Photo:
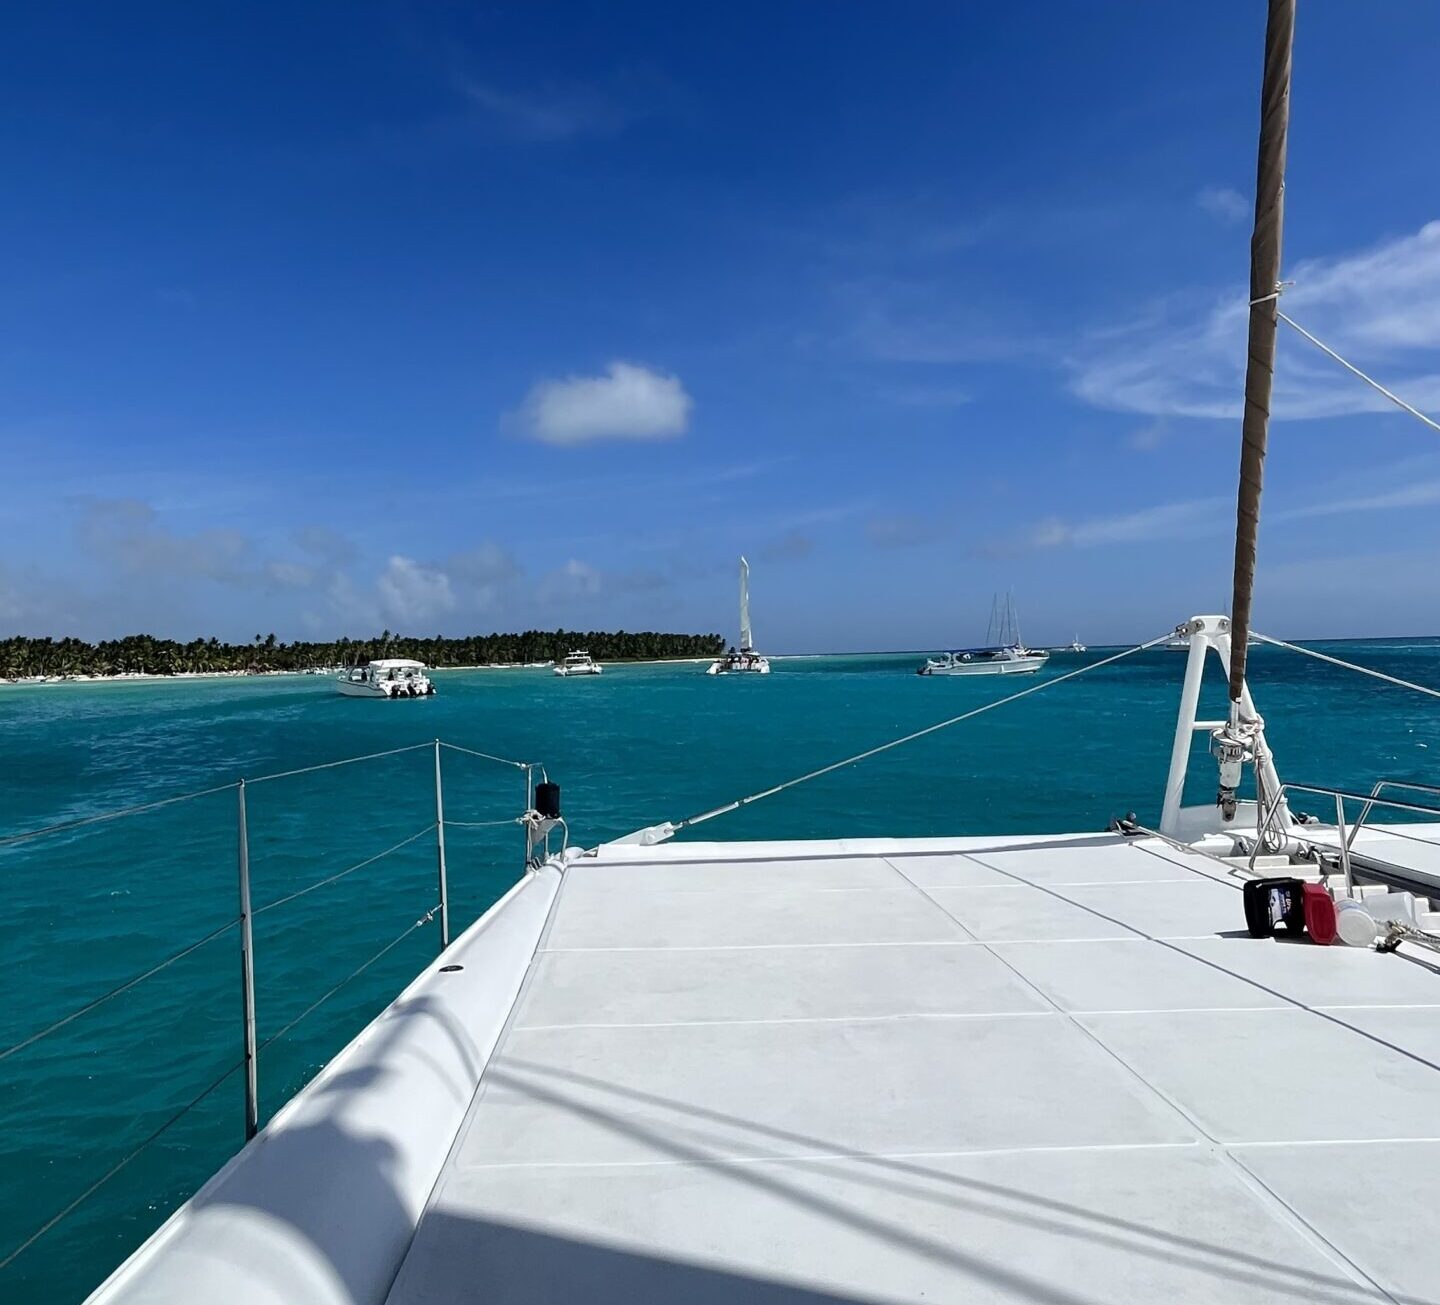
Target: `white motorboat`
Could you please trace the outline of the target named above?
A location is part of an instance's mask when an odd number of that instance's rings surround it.
[[[1077,634],[1067,646],[1062,650],[1072,653],[1083,653],[1088,651],[1087,646],[1080,641]]]
[[[427,676],[425,664],[414,659],[374,659],[366,665],[353,668],[341,674],[335,682],[341,695],[368,698],[407,698],[431,696],[435,693],[433,681]]]
[[[993,600],[986,645],[949,651],[937,657],[928,658],[918,669],[918,674],[925,676],[969,676],[1035,673],[1047,663],[1049,652],[1026,647],[1020,633],[1019,622],[1012,594],[1007,594],[1003,606],[998,595]]]
[[[705,673],[712,675],[742,673],[769,674],[771,669],[769,659],[754,650],[749,611],[749,567],[745,556],[740,557],[739,566],[740,643],[738,650],[733,647],[723,656],[712,663]]]
[[[588,651],[576,650],[568,654],[562,662],[555,664],[553,671],[555,675],[563,677],[598,675],[602,673],[603,667],[594,661]]]
[[[951,676],[1037,673],[1046,663],[1049,654],[1042,650],[1032,650],[1016,647],[997,646],[949,651],[936,658],[930,658],[917,670],[920,675],[942,675]]]

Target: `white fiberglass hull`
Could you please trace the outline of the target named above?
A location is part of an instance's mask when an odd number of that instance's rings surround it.
[[[342,679],[337,681],[337,688],[342,695],[363,698],[380,699],[396,697],[402,698],[432,696],[434,692],[433,685],[427,680],[415,684],[415,692],[410,691],[411,686],[407,685],[367,682],[359,682]]]
[[[762,656],[753,656],[742,659],[721,658],[712,663],[706,673],[710,675],[745,674],[770,674],[771,668],[768,659]]]
[[[929,665],[921,669],[921,675],[949,676],[1012,675],[1038,672],[1046,663],[1047,657],[1034,656],[1001,661],[978,661],[941,666]]]
[[[567,678],[576,676],[597,675],[601,674],[603,667],[596,665],[591,666],[566,668],[562,666],[557,666],[553,669],[555,675]]]

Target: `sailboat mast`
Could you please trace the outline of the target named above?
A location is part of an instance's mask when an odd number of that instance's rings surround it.
[[[1283,223],[1284,181],[1288,134],[1295,0],[1269,0],[1262,89],[1255,214],[1251,245],[1250,307],[1234,568],[1229,692],[1233,716],[1237,713],[1244,686],[1251,617],[1259,518],[1273,381]]]
[[[740,635],[740,648],[742,652],[749,651],[753,646],[753,639],[750,624],[748,584],[749,568],[747,559],[742,554],[739,564]]]

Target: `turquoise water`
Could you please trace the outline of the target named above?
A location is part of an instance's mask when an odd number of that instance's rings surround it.
[[[439,672],[436,698],[402,704],[342,699],[319,677],[19,687],[0,690],[0,834],[254,776],[441,737],[505,756],[544,762],[561,785],[574,840],[584,844],[699,811],[1036,682],[915,677],[913,655],[780,659],[771,677],[706,678],[697,665],[609,667],[601,679],[562,680],[541,671]],[[1114,813],[1158,817],[1184,656],[1158,651],[1138,656],[704,825],[696,836],[722,838],[1099,830]],[[238,1059],[237,943],[233,929],[150,980],[0,1063],[0,1259]],[[235,794],[230,791],[0,851],[6,903],[0,923],[0,1050],[221,924],[235,914]],[[1440,712],[1433,701],[1283,651],[1252,653],[1250,679],[1284,778],[1358,787],[1381,775],[1433,781],[1440,752]],[[240,1144],[241,1080],[235,1074],[0,1275],[0,1300],[77,1301]],[[433,821],[433,758],[424,751],[249,788],[249,824],[256,907],[385,849]],[[436,899],[433,834],[255,921],[260,1039],[273,1034],[421,916]],[[260,1055],[262,1119],[300,1088],[436,951],[434,924],[416,931]],[[453,929],[457,934],[519,875],[523,845],[514,828],[448,832]],[[477,821],[513,816],[524,803],[523,778],[516,771],[447,751],[444,760],[447,818]],[[1420,683],[1440,684],[1440,641],[1422,639],[1316,646]],[[1188,801],[1213,797],[1213,765],[1195,766]],[[1055,656],[1042,679],[1105,655]],[[1222,715],[1223,687],[1215,675],[1201,712]]]

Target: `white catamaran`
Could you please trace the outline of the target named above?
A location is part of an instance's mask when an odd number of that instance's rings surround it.
[[[549,845],[562,823],[558,789],[527,763],[488,758],[525,774],[526,865],[516,886],[454,941],[449,938],[439,740],[433,746],[439,902],[410,929],[439,914],[440,956],[261,1129],[244,786],[238,788],[241,969],[235,1032],[244,1034],[245,1146],[94,1293],[93,1305],[415,1305],[756,1301],[771,1305],[922,1302],[1422,1305],[1440,1285],[1440,1146],[1432,1116],[1440,1087],[1439,844],[1434,834],[1440,785],[1382,780],[1362,791],[1283,780],[1245,677],[1255,542],[1273,360],[1294,0],[1270,0],[1250,307],[1249,371],[1232,617],[1200,615],[1181,624],[1187,655],[1159,820],[1040,834],[852,837],[837,806],[832,837],[719,843],[694,837],[698,825],[1162,645],[1170,632],[727,803],[582,849]],[[1228,683],[1225,720],[1198,719],[1202,680],[1212,653]],[[1209,786],[1184,803],[1196,733],[1210,740]],[[993,792],[955,789],[955,821],[982,820]],[[1045,811],[1049,775],[995,775]],[[1094,735],[1119,750],[1135,746],[1130,723],[1107,714]],[[74,822],[7,838],[73,837]],[[33,1237],[62,1235],[70,1206],[41,1226]],[[1408,824],[1374,825],[1372,810],[1410,816]],[[1388,688],[1437,692],[1383,675]],[[902,832],[912,812],[884,812]]]
[[[968,676],[1031,673],[1042,669],[1050,654],[1043,650],[1033,650],[1026,647],[1021,636],[1018,616],[1012,594],[1007,594],[1003,605],[998,594],[993,599],[986,644],[979,647],[953,650],[927,660],[918,669],[918,674],[925,676]]]
[[[390,658],[372,660],[367,664],[342,672],[336,681],[337,690],[344,696],[391,699],[433,696],[435,692],[433,681],[427,676],[425,663],[409,659]]]
[[[742,673],[769,674],[771,669],[769,659],[754,650],[749,611],[749,567],[745,556],[739,558],[739,588],[740,642],[738,651],[734,646],[709,666],[706,673],[712,675]]]

